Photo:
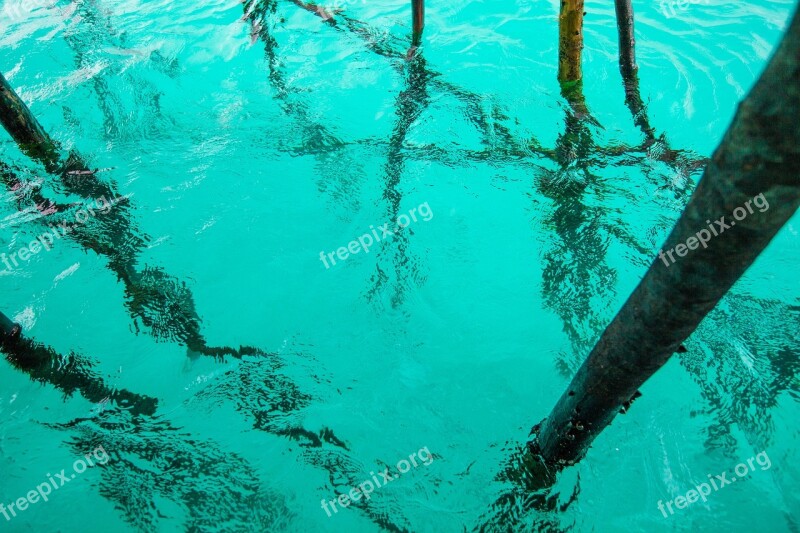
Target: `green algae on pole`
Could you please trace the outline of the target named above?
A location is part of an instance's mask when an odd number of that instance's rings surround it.
[[[796,11],[787,32],[757,83],[741,104],[732,123],[708,165],[698,186],[663,247],[670,251],[707,229],[712,220],[721,221],[728,226],[707,242],[707,247],[698,247],[670,264],[657,257],[640,283],[603,334],[548,417],[536,427],[529,448],[533,457],[539,456],[547,465],[556,467],[575,463],[583,457],[594,439],[621,410],[626,410],[642,384],[663,366],[754,261],[800,206],[800,14]],[[732,221],[731,214],[762,194],[768,207]]]
[[[9,84],[4,76],[0,72],[0,122],[24,153],[30,157],[39,161],[50,171],[57,170],[60,157],[57,145],[47,134],[26,105]]]
[[[581,55],[583,47],[583,32],[584,0],[560,0],[559,31],[558,80],[562,82],[578,81],[582,78]]]

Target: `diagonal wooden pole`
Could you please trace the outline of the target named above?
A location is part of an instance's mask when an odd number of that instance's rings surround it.
[[[60,157],[57,145],[47,134],[26,105],[9,84],[4,76],[0,72],[0,122],[25,154],[43,164],[50,173],[58,170]]]
[[[104,236],[117,246],[109,246],[107,240],[89,232],[75,231],[69,235],[86,248],[92,249],[101,255],[106,255],[111,260],[109,266],[125,284],[130,308],[144,323],[161,329],[184,344],[193,352],[218,358],[228,355],[240,358],[252,348],[209,347],[200,332],[200,319],[194,308],[194,302],[190,292],[159,269],[147,269],[143,273],[135,269],[138,252],[147,240],[134,234],[130,219],[123,214],[124,208],[122,202],[109,222],[100,226],[109,231]],[[62,182],[69,191],[85,197],[110,199],[118,197],[113,187],[96,179],[84,179],[94,177],[81,156],[74,152],[62,160],[57,146],[0,72],[0,122],[25,154],[43,164],[47,171],[62,177]],[[18,180],[8,172],[8,167],[0,164],[0,183],[12,183]],[[167,320],[159,324],[147,311],[164,308]],[[181,301],[180,313],[171,312],[167,315],[165,306],[172,300]],[[75,179],[69,174],[73,171],[86,171],[85,175]],[[56,206],[51,202],[47,207]]]
[[[700,183],[661,251],[635,290],[606,330],[548,417],[537,428],[529,450],[549,465],[560,466],[581,460],[592,442],[620,411],[627,408],[641,385],[664,364],[754,261],[800,206],[800,13],[796,12],[787,32],[754,88],[741,104],[732,123],[706,169]]]

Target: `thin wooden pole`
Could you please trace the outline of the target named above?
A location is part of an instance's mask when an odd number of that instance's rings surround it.
[[[56,143],[50,138],[25,104],[9,84],[4,76],[0,72],[0,122],[24,153],[40,162],[51,172],[58,169],[60,156]]]
[[[421,44],[425,21],[425,15],[424,0],[412,0],[412,15],[413,23],[412,46],[417,47]]]
[[[571,464],[581,459],[593,440],[638,393],[638,388],[664,364],[754,261],[800,205],[800,14],[796,12],[788,31],[755,87],[742,103],[730,127],[706,169],[699,185],[664,246],[638,286],[606,330],[546,420],[536,428],[530,450],[552,466]]]
[[[524,142],[524,149],[510,134],[508,128],[498,121],[492,121],[491,126],[487,123],[484,111],[485,98],[478,93],[472,92],[447,81],[437,70],[426,67],[430,77],[428,83],[431,88],[447,93],[466,104],[473,111],[468,114],[473,123],[484,135],[484,139],[490,138],[500,140],[505,144],[500,150],[496,144],[491,144],[491,154],[487,150],[480,152],[467,151],[457,157],[457,162],[463,163],[465,159],[477,158],[482,161],[488,158],[512,157],[514,162],[527,161],[531,152],[539,156],[557,162],[555,151],[541,147],[534,137]],[[593,146],[593,153],[597,158],[616,157],[625,154],[631,154],[635,157],[654,157],[680,172],[692,171],[705,165],[707,158],[699,158],[694,153],[683,150],[674,150],[670,148],[654,153],[648,151],[652,141],[652,135],[648,135],[648,140],[642,145],[629,148],[625,147],[611,147]],[[335,24],[330,24],[334,29],[342,33],[352,35],[361,40],[365,45],[366,49],[377,55],[392,60],[403,56],[395,50],[393,45],[385,45],[375,42],[374,35],[378,30],[364,22],[337,11],[334,16],[337,20]],[[649,127],[645,116],[634,111],[634,115],[644,117],[642,121],[636,120],[637,125],[643,123],[646,131]],[[409,60],[415,49],[411,48],[404,57]],[[413,154],[415,150],[407,148],[407,153]],[[395,63],[395,68],[401,71],[402,67]],[[638,108],[644,109],[640,98]],[[502,119],[507,121],[509,116]]]
[[[411,60],[416,54],[416,52],[422,42],[422,36],[424,28],[424,21],[425,15],[424,4],[424,0],[412,0],[412,42],[406,54],[406,60]]]
[[[558,79],[562,82],[579,81],[582,77],[581,55],[583,47],[583,36],[582,32],[584,12],[584,0],[561,0],[559,20],[559,60]]]
[[[652,142],[655,138],[654,128],[650,125],[645,104],[641,97],[638,75],[638,66],[636,60],[634,26],[634,13],[631,0],[615,0],[615,7],[618,32],[619,54],[619,66],[625,92],[625,102],[632,114],[635,123],[643,132],[648,142]]]
[[[638,69],[635,52],[634,19],[634,15],[631,0],[615,0],[616,22],[617,20],[619,47],[619,63],[621,74],[625,78],[635,75]]]

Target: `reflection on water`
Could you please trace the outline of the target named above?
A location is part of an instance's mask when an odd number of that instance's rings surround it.
[[[554,83],[553,17],[539,4],[466,2],[430,7],[426,39],[416,56],[408,60],[409,5],[353,2],[337,12],[297,1],[257,0],[196,4],[76,0],[38,8],[0,34],[5,49],[0,68],[71,155],[64,172],[49,175],[3,140],[0,175],[6,189],[2,241],[11,250],[28,236],[69,218],[86,202],[135,195],[74,229],[61,253],[78,263],[89,249],[124,287],[119,307],[157,342],[191,350],[190,377],[171,375],[171,361],[158,361],[151,377],[115,388],[101,369],[115,368],[119,355],[64,350],[42,327],[9,352],[5,378],[19,372],[64,394],[110,405],[86,416],[34,413],[78,455],[101,444],[113,457],[81,491],[83,496],[111,501],[119,518],[138,530],[179,529],[283,530],[346,527],[358,530],[590,530],[620,511],[582,512],[595,499],[663,489],[664,479],[600,479],[567,471],[547,490],[522,451],[527,430],[553,404],[552,384],[535,381],[554,366],[565,379],[577,369],[688,200],[707,153],[768,54],[789,6],[773,2],[727,6],[694,5],[667,22],[654,5],[643,5],[637,19],[639,74],[622,78],[617,74],[615,30],[611,5],[588,2],[586,78],[583,85],[559,87]],[[788,417],[783,399],[798,397],[797,303],[754,296],[743,287],[710,316],[679,357],[682,373],[697,386],[662,382],[654,388],[684,387],[678,400],[694,407],[681,446],[720,452],[739,458],[739,447],[792,446],[779,434]],[[318,496],[340,494],[367,478],[378,457],[395,457],[393,435],[445,436],[437,471],[421,472],[352,505],[334,526],[317,507]],[[327,272],[318,265],[315,239],[354,239],[362,221],[391,221],[425,200],[436,213],[437,236],[467,224],[477,241],[432,242],[412,225],[380,244],[375,254]],[[452,339],[499,338],[491,331],[472,332],[450,320],[453,307],[477,324],[497,324],[496,312],[533,328],[556,321],[558,331],[542,332],[520,368],[502,368],[523,350],[515,339],[457,348]],[[472,401],[457,404],[458,390],[414,385],[385,355],[413,344],[419,375],[446,373],[470,391]],[[10,313],[28,306],[50,256],[1,278]],[[479,268],[492,252],[483,245],[501,242],[534,249],[515,280]],[[465,213],[494,214],[507,225],[520,197],[533,215],[533,223],[499,230],[472,223]],[[679,419],[651,420],[641,415],[632,438],[645,462],[650,450],[642,439]],[[413,396],[433,414],[423,418],[411,405],[386,416],[386,398]],[[307,351],[276,353],[269,344],[292,333],[309,340]],[[525,308],[506,307],[486,286],[535,296]],[[256,337],[265,348],[209,346],[213,330],[232,346]],[[483,388],[477,377],[491,365],[506,380]],[[197,243],[173,237],[186,225],[206,231]],[[528,379],[524,393],[507,385],[515,372]],[[289,464],[300,473],[290,483],[274,474]],[[238,441],[282,449],[275,457]],[[796,487],[777,477],[774,484],[787,494]],[[446,326],[421,328],[419,315]],[[500,420],[492,431],[477,426],[484,419]],[[340,305],[323,317],[312,306]],[[209,316],[234,317],[217,329]],[[458,428],[474,427],[481,438],[468,438]],[[137,357],[152,363],[155,356],[138,347]],[[364,339],[363,346],[344,334],[351,329]],[[0,434],[2,454],[15,451]],[[728,501],[717,504],[730,515],[736,506]],[[171,218],[162,202],[182,213]]]

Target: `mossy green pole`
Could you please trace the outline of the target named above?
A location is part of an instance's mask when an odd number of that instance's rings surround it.
[[[47,134],[26,105],[8,83],[4,76],[0,72],[0,122],[24,153],[42,163],[49,172],[56,171],[59,167],[59,151],[57,145]]]
[[[800,206],[800,15],[796,12],[783,39],[754,88],[741,104],[732,123],[708,165],[698,186],[659,254],[639,284],[602,336],[548,417],[536,429],[530,450],[550,465],[572,464],[581,459],[594,439],[635,396],[640,386],[664,364],[754,261]]]
[[[583,46],[583,34],[584,0],[560,0],[559,27],[559,57],[558,80],[562,82],[574,82],[582,79],[582,68],[581,57]]]

